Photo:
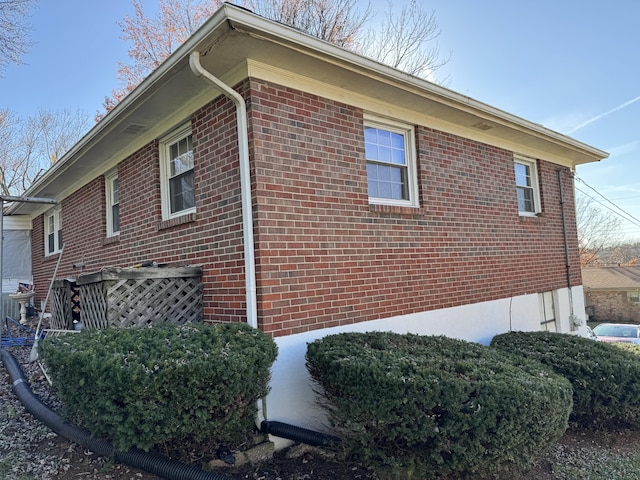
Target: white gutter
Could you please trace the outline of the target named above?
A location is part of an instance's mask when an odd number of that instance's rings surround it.
[[[247,308],[247,323],[254,328],[258,328],[257,315],[257,307],[255,261],[251,188],[248,137],[248,124],[246,103],[241,95],[219,79],[203,68],[200,62],[200,54],[197,50],[190,53],[189,62],[191,69],[196,76],[202,76],[236,104],[238,142],[240,169],[241,196],[242,200],[244,247],[246,300]]]

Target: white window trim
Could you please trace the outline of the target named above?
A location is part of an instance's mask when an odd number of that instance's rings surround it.
[[[170,152],[170,146],[180,140],[192,134],[191,124],[189,123],[179,128],[160,140],[159,145],[160,168],[161,180],[161,186],[162,216],[163,220],[167,220],[191,214],[196,212],[196,206],[175,213],[171,213],[169,180],[170,176],[169,162]]]
[[[407,172],[407,185],[409,200],[400,200],[368,196],[370,204],[410,207],[419,208],[417,170],[415,131],[414,126],[407,124],[371,115],[364,115],[364,127],[368,127],[379,128],[403,135],[405,143],[404,147]]]
[[[541,212],[541,207],[540,192],[538,178],[537,160],[519,155],[514,155],[514,164],[521,164],[529,166],[531,175],[531,180],[532,184],[531,187],[533,192],[534,210],[533,212],[519,210],[519,215],[524,216],[535,216]]]
[[[105,200],[106,206],[106,237],[112,237],[120,235],[120,230],[116,231],[113,230],[113,217],[112,208],[114,204],[113,194],[114,194],[113,186],[113,182],[118,178],[118,174],[117,170],[112,172],[105,174]]]
[[[45,213],[44,218],[44,255],[49,256],[54,255],[60,252],[62,248],[59,241],[59,233],[62,229],[62,212],[60,206]],[[54,246],[53,251],[49,251],[49,235],[53,232]],[[50,232],[50,220],[53,216],[54,222],[54,231]]]

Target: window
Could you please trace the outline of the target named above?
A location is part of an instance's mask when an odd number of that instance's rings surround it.
[[[541,317],[541,331],[547,331],[556,332],[557,330],[555,310],[554,293],[550,291],[539,294],[539,298]]]
[[[194,167],[192,140],[190,127],[182,129],[163,140],[160,146],[160,155],[162,178],[161,190],[163,205],[163,218],[167,219],[193,212],[195,212]]]
[[[51,255],[57,253],[61,250],[63,245],[62,230],[62,220],[61,209],[57,208],[46,213],[45,216],[45,255]]]
[[[365,153],[367,164],[368,188],[370,203],[406,206],[418,206],[417,193],[417,179],[415,161],[415,146],[413,127],[386,121],[382,122],[371,120],[365,122]]]
[[[640,305],[640,292],[634,291],[636,292],[627,292],[628,299],[629,303],[636,305]]]
[[[105,176],[106,198],[107,237],[119,235],[120,229],[120,218],[119,195],[119,183],[117,171]]]
[[[520,215],[533,215],[540,212],[540,205],[536,165],[535,161],[521,158],[516,158],[514,163],[516,184],[518,207]]]

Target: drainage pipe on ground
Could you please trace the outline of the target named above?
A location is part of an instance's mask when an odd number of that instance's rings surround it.
[[[279,437],[307,444],[312,446],[327,447],[335,446],[341,442],[340,438],[319,432],[292,425],[277,421],[265,421],[261,421],[261,432],[265,434],[270,434]]]
[[[116,462],[124,464],[170,480],[231,480],[229,477],[200,469],[196,467],[180,463],[163,456],[148,453],[138,449],[131,449],[125,452],[116,450],[110,442],[92,437],[91,433],[84,429],[67,422],[55,412],[42,403],[32,391],[19,364],[13,355],[4,349],[0,349],[0,357],[11,378],[13,391],[29,413],[56,433],[104,457],[113,458]]]

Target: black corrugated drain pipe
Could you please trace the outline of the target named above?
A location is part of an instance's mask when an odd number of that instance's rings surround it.
[[[117,451],[110,442],[92,437],[89,431],[67,422],[55,412],[42,403],[32,391],[19,364],[13,355],[4,349],[0,349],[0,356],[10,376],[14,393],[29,412],[38,420],[50,428],[56,433],[90,450],[103,457],[112,458],[118,463],[124,464],[170,480],[231,480],[229,477],[200,469],[196,467],[180,463],[166,457],[149,453],[138,449],[131,449],[125,452]]]
[[[288,424],[277,421],[269,421],[265,420],[261,422],[261,432],[265,434],[270,434],[279,437],[307,444],[312,446],[327,447],[335,446],[341,442],[340,438],[319,432]]]

